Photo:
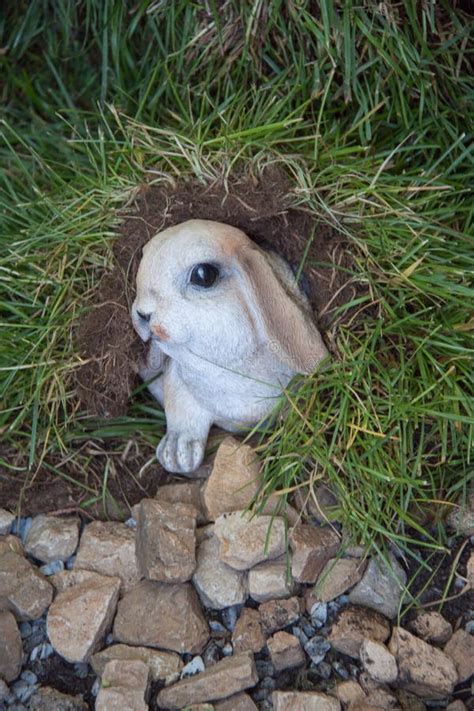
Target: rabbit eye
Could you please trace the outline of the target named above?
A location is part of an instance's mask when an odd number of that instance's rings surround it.
[[[190,277],[190,282],[195,285],[205,288],[211,287],[216,281],[219,276],[219,270],[214,265],[207,263],[202,263],[195,266],[192,271]]]

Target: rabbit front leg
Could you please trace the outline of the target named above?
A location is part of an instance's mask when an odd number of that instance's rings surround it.
[[[164,406],[167,425],[167,432],[157,447],[156,454],[159,461],[166,470],[172,473],[185,474],[195,471],[200,465],[204,457],[206,443],[212,420],[210,413],[200,405],[180,378],[176,368],[171,361],[164,375],[163,381],[164,387]]]

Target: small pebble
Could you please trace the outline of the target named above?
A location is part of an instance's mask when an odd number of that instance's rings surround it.
[[[222,610],[222,619],[225,626],[229,631],[233,631],[235,627],[236,623],[241,611],[242,607],[241,605],[236,605],[229,607]]]
[[[334,670],[338,675],[340,677],[345,680],[348,680],[350,675],[349,674],[343,663],[339,661],[334,661],[336,662],[333,662],[332,666]]]
[[[265,689],[274,690],[276,687],[276,683],[274,679],[270,676],[265,676],[262,680],[259,685],[260,688]]]
[[[27,703],[35,691],[37,687],[37,685],[27,683],[26,681],[20,679],[11,685],[11,689],[16,698],[20,703]]]
[[[257,672],[260,679],[267,676],[273,676],[275,672],[273,665],[270,661],[264,660],[259,660],[259,659],[255,661]]]
[[[226,643],[222,649],[222,652],[224,656],[231,656],[233,653],[233,648],[231,643]]]
[[[292,631],[293,635],[297,637],[302,645],[306,644],[309,640],[309,639],[301,628],[300,628],[296,626],[292,628]]]
[[[125,525],[130,528],[134,529],[137,527],[137,523],[135,519],[136,518],[131,517],[125,521]]]
[[[97,696],[99,692],[101,687],[101,683],[99,678],[97,678],[94,683],[91,689],[91,695],[95,697]]]
[[[328,607],[327,603],[321,602],[315,602],[312,607],[310,615],[314,626],[317,628],[321,627],[326,623],[328,611]]]
[[[76,554],[74,554],[66,561],[65,566],[67,570],[72,570],[74,567],[76,559]]]
[[[33,672],[29,670],[25,670],[21,673],[20,678],[28,684],[32,685],[37,683],[38,679],[37,675]]]
[[[325,657],[331,646],[329,642],[325,638],[321,636],[315,636],[304,645],[304,648],[306,652],[311,659],[314,665],[318,665]]]
[[[330,678],[332,673],[332,668],[330,664],[324,661],[323,661],[318,664],[316,668],[319,675],[326,680]]]
[[[81,679],[84,679],[88,676],[89,672],[89,666],[87,663],[83,662],[79,662],[74,664],[74,671],[76,675],[77,676]]]
[[[270,690],[263,688],[259,688],[253,692],[252,697],[254,701],[254,702],[258,702],[260,706],[260,708],[263,708],[263,704],[261,702],[265,701],[268,697],[271,692]]]
[[[470,621],[466,623],[465,627],[465,631],[470,634],[474,634],[474,620],[470,620]]]
[[[203,657],[204,664],[206,668],[213,665],[219,661],[221,657],[220,648],[212,641],[207,647],[202,655]]]
[[[212,631],[219,634],[226,634],[228,630],[226,628],[221,622],[214,620],[210,620],[209,625]]]
[[[54,652],[54,650],[51,644],[47,642],[44,642],[40,647],[40,660],[44,660],[50,657]]]
[[[110,646],[114,641],[114,637],[112,633],[109,633],[106,637],[105,641],[105,645],[108,646]]]
[[[30,623],[28,622],[21,622],[19,626],[20,636],[24,639],[28,637],[32,634],[32,627]]]
[[[46,576],[50,576],[63,571],[65,566],[63,561],[57,560],[41,566],[39,569],[42,574]]]
[[[33,521],[32,517],[21,517],[20,519],[16,518],[13,522],[11,530],[11,533],[20,537],[24,544],[25,540]]]
[[[181,674],[181,679],[192,676],[204,671],[205,667],[204,662],[201,656],[195,656],[190,662],[183,667]]]
[[[302,628],[305,634],[308,638],[308,639],[314,636],[316,632],[316,628],[311,625],[304,623],[303,622]]]

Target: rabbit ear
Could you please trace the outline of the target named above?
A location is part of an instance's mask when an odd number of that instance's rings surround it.
[[[289,286],[282,281],[272,268],[264,252],[257,248],[243,248],[237,258],[240,266],[240,274],[245,286],[248,306],[256,312],[256,316],[261,320],[272,352],[296,372],[308,374],[329,354],[318,330],[312,321],[303,304],[299,303]]]

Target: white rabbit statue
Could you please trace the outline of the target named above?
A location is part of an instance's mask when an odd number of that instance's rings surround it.
[[[164,408],[168,431],[157,446],[157,458],[166,470],[176,473],[190,473],[197,469],[203,460],[208,433],[213,424],[232,432],[247,430],[272,412],[284,388],[296,373],[310,373],[329,354],[320,335],[312,320],[308,301],[299,289],[290,267],[274,253],[263,251],[240,230],[222,223],[195,219],[166,229],[155,236],[145,245],[138,271],[136,297],[132,307],[133,324],[140,338],[146,342],[151,340],[146,363],[139,373],[144,381],[153,379],[148,388]]]

